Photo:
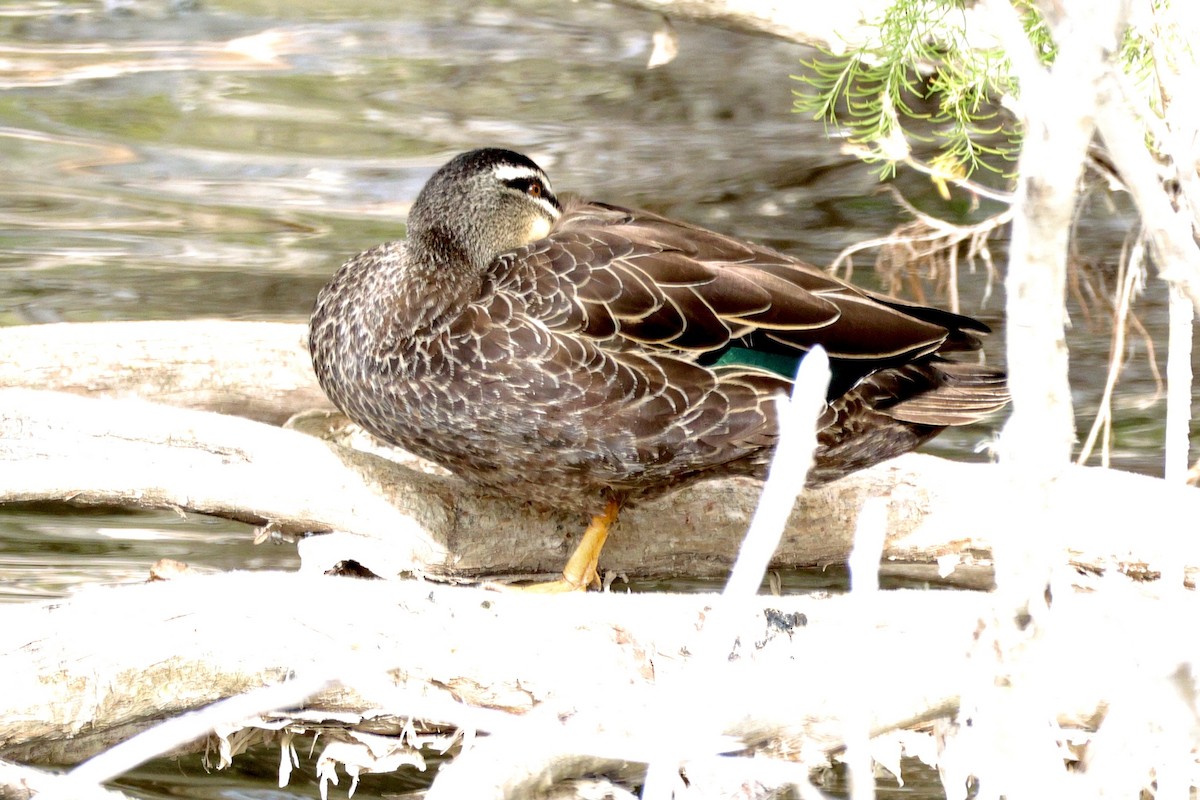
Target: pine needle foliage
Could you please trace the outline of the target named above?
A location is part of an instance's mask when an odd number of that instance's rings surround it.
[[[1022,141],[1019,121],[1006,107],[1020,92],[1008,57],[1002,49],[973,47],[968,41],[965,0],[895,0],[871,27],[873,38],[840,54],[825,49],[817,58],[801,62],[802,72],[791,77],[802,85],[794,91],[793,109],[841,128],[864,160],[878,165],[881,179],[893,176],[898,163],[912,161],[914,148],[922,149],[935,180],[968,177],[981,170],[1009,178]],[[1171,0],[1150,0],[1146,13],[1123,33],[1118,60],[1144,94],[1150,111],[1161,113],[1160,102],[1153,77],[1156,58],[1182,52],[1192,57],[1191,45],[1174,25],[1166,21]],[[1031,47],[1045,66],[1053,63],[1058,51],[1035,0],[1010,0],[1020,15]]]
[[[803,72],[792,77],[803,85],[794,91],[794,110],[843,128],[867,162],[878,164],[881,178],[891,177],[898,163],[909,160],[914,143],[935,151],[929,165],[937,176],[964,177],[981,170],[1011,177],[1011,164],[1019,151],[1020,131],[1016,119],[1002,107],[1003,98],[1017,91],[1008,57],[1000,49],[976,49],[968,45],[963,4],[957,0],[896,0],[874,26],[875,38],[839,56],[829,51],[803,64]],[[1042,18],[1028,0],[1017,0],[1031,41],[1044,61],[1053,61],[1054,49]]]

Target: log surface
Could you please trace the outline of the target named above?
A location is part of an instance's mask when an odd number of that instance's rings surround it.
[[[409,571],[447,578],[554,577],[583,531],[586,514],[543,509],[516,498],[485,492],[452,477],[435,475],[294,431],[224,415],[130,400],[93,400],[60,393],[0,389],[0,502],[67,502],[98,505],[178,508],[272,527],[285,533],[339,531],[337,539],[307,538],[301,553],[319,567],[352,557],[385,578]],[[776,568],[821,567],[845,563],[852,547],[859,511],[868,497],[887,497],[888,531],[883,565],[912,577],[948,580],[966,586],[989,586],[992,549],[1004,540],[1010,513],[1026,502],[998,467],[911,454],[802,495],[771,565]],[[1170,534],[1178,520],[1200,518],[1200,492],[1151,478],[1101,469],[1072,468],[1051,487],[1046,537],[1063,557],[1095,573],[1116,570],[1151,578],[1165,570],[1193,580],[1200,563],[1200,543]],[[602,568],[631,577],[724,577],[734,561],[762,486],[745,478],[704,482],[626,510],[604,553]]]

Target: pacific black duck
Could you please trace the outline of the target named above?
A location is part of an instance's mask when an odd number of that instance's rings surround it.
[[[384,243],[349,259],[320,293],[311,320],[310,347],[317,378],[334,404],[373,435],[447,467],[464,478],[541,503],[595,513],[602,507],[564,580],[585,586],[594,580],[599,547],[620,503],[655,495],[708,476],[762,475],[776,439],[773,396],[788,390],[799,357],[814,343],[826,347],[834,370],[810,484],[822,483],[911,450],[949,426],[967,425],[1004,406],[1008,398],[1002,371],[978,363],[979,336],[989,329],[973,319],[858,289],[788,255],[645,211],[556,196],[545,173],[530,158],[504,149],[479,149],[456,156],[432,176],[410,209],[407,240]]]

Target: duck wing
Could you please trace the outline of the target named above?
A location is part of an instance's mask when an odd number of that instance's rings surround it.
[[[551,330],[588,339],[611,351],[638,351],[681,359],[716,369],[766,370],[790,379],[800,356],[815,344],[822,344],[834,362],[833,396],[838,396],[878,369],[915,360],[942,350],[977,350],[979,334],[988,328],[973,319],[863,291],[801,261],[773,250],[645,211],[592,202],[571,202],[550,235],[516,252],[513,262],[523,265],[510,275],[538,307],[535,313]]]

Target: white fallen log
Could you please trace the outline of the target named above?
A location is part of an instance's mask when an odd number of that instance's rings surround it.
[[[630,714],[650,712],[648,689],[679,678],[702,635],[705,617],[715,600],[712,595],[598,594],[553,597],[410,581],[390,582],[279,573],[257,572],[194,576],[130,586],[88,588],[71,600],[0,608],[0,754],[30,762],[78,760],[115,729],[123,733],[166,715],[173,715],[294,675],[337,677],[346,685],[314,696],[307,708],[363,716],[382,708],[397,719],[416,712],[395,705],[398,697],[429,717],[431,707],[450,716],[439,721],[454,725],[478,719],[455,712],[455,702],[520,715],[543,709],[542,723],[564,715],[593,719],[620,697]],[[836,648],[841,622],[851,612],[836,598],[766,597],[747,605],[737,616],[740,642],[729,642],[731,674],[785,670],[798,685],[792,701],[764,695],[749,705],[711,699],[738,735],[753,738],[780,726],[831,745],[840,739],[822,710],[834,707],[826,693],[837,669],[831,662],[802,657],[810,646]],[[877,645],[899,648],[922,627],[938,642],[923,650],[921,674],[888,677],[871,690],[879,726],[886,727],[946,707],[949,666],[967,642],[985,595],[970,595],[933,621],[927,611],[937,596],[914,592],[889,602]]]
[[[55,390],[94,397],[151,399],[169,405],[198,408],[280,424],[297,413],[311,409],[333,409],[316,381],[305,345],[308,328],[302,323],[212,320],[73,323],[0,327],[0,386]]]
[[[74,763],[149,723],[292,677],[339,680],[338,687],[314,695],[302,710],[280,711],[295,727],[328,731],[358,727],[398,738],[410,717],[487,732],[533,750],[573,753],[608,762],[648,760],[665,736],[702,761],[718,752],[761,748],[810,765],[843,745],[849,713],[862,714],[873,735],[952,714],[965,687],[998,668],[1010,692],[1033,691],[1040,713],[1066,724],[1096,727],[1109,705],[1200,660],[1195,638],[1167,636],[1171,620],[1197,618],[1200,598],[1189,592],[1148,593],[1118,575],[1098,590],[1054,598],[1055,634],[1022,643],[997,666],[994,652],[980,644],[980,626],[996,614],[994,594],[897,591],[862,597],[759,597],[734,609],[736,639],[719,644],[717,660],[696,661],[708,648],[706,621],[719,598],[713,595],[601,594],[550,597],[408,581],[390,582],[276,573],[228,573],[131,586],[88,589],[70,600],[0,607],[0,757],[31,763]],[[449,769],[446,786],[489,786],[487,797],[524,796],[497,775]],[[686,731],[702,718],[724,739],[688,743]],[[1184,686],[1187,701],[1196,702],[1195,682]]]
[[[339,531],[338,536],[305,539],[301,552],[313,570],[352,558],[383,577],[413,572],[444,578],[548,577],[557,574],[587,520],[480,490],[451,477],[427,474],[376,456],[329,445],[311,436],[239,418],[136,401],[90,400],[60,393],[0,389],[0,502],[64,501],[78,504],[174,508],[240,520],[289,534],[311,531]],[[970,586],[989,585],[992,546],[1005,535],[1001,511],[1021,505],[1000,470],[984,464],[962,464],[912,454],[802,495],[772,563],[773,568],[843,565],[849,553],[859,510],[868,497],[886,497],[888,536],[883,555],[885,572]],[[1200,543],[1174,535],[1178,520],[1200,518],[1200,492],[1147,477],[1097,469],[1073,468],[1049,490],[1062,544],[1061,560],[1098,574],[1112,569],[1152,578],[1165,569],[1193,585],[1200,564]],[[705,482],[626,510],[604,553],[603,569],[635,577],[725,577],[758,499],[760,484],[747,478]]]

